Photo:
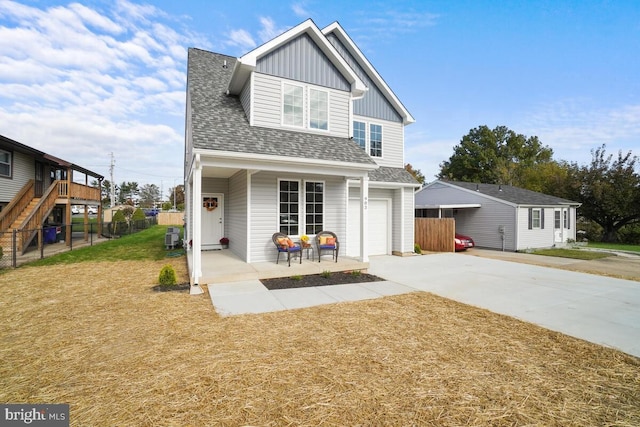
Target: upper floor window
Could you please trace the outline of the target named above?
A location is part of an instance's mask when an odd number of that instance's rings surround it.
[[[366,125],[364,122],[354,121],[353,124],[353,139],[361,148],[366,149]]]
[[[311,89],[310,88],[309,93],[310,102],[309,109],[309,128],[315,129],[328,130],[328,92]]]
[[[286,125],[297,126],[302,127],[304,122],[303,110],[304,112],[303,103],[303,87],[288,84],[284,84],[283,109],[283,123]]]
[[[370,155],[373,157],[382,157],[382,126],[375,124],[370,124]]]
[[[12,175],[12,157],[10,152],[4,150],[0,150],[0,176],[11,177]]]

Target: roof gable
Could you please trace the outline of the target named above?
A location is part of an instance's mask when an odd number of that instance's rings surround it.
[[[230,94],[239,94],[252,71],[256,70],[257,64],[259,59],[264,57],[293,40],[305,34],[315,43],[320,50],[350,85],[354,97],[361,97],[367,90],[367,86],[357,75],[354,70],[350,67],[346,61],[337,51],[311,19],[309,19],[287,31],[237,59],[233,71],[231,79],[227,88]]]
[[[323,35],[333,34],[337,39],[345,48],[361,69],[366,73],[368,78],[372,81],[386,99],[395,109],[401,116],[405,125],[416,122],[413,117],[401,102],[372,65],[337,21],[322,30]]]

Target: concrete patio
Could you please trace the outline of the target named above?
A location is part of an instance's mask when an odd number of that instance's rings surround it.
[[[246,263],[229,249],[202,251],[202,277],[199,284],[216,284],[241,281],[321,273],[327,271],[368,270],[369,262],[364,263],[352,258],[339,256],[337,262],[333,261],[329,255],[323,255],[321,262],[315,256],[315,260],[310,256],[303,255],[302,264],[297,257],[292,258],[290,268],[287,263],[286,254],[281,255],[278,265],[276,262],[276,254],[274,250],[273,261],[252,263]],[[190,270],[192,266],[192,251],[187,251],[187,257]]]

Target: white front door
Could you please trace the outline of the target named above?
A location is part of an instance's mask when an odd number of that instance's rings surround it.
[[[563,243],[563,230],[562,209],[554,209],[554,243]]]
[[[202,241],[201,245],[203,250],[212,249],[221,249],[220,239],[224,236],[224,195],[220,193],[203,193],[201,207],[202,211],[201,218]]]

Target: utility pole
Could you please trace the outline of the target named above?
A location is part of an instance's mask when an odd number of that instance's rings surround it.
[[[110,171],[111,184],[110,193],[110,207],[114,207],[115,205],[115,189],[114,172],[115,162],[113,152],[111,152],[110,155],[111,156]]]

